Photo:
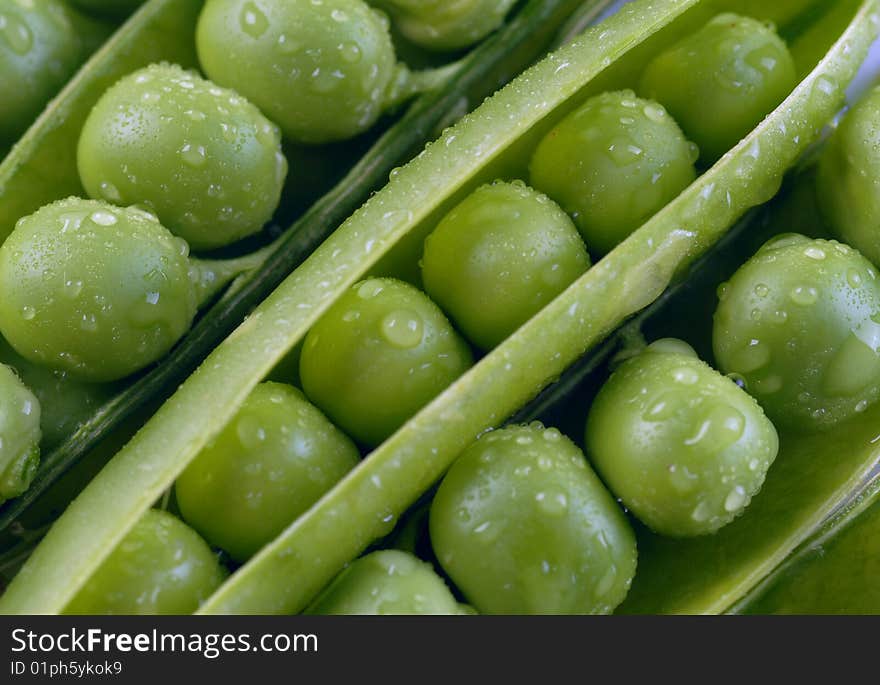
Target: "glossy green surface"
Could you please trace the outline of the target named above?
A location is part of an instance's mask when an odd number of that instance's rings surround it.
[[[770,240],[719,289],[719,304],[714,317],[713,345],[720,370],[739,375],[775,424],[806,430],[827,429],[869,408],[880,396],[880,286],[875,268],[855,250],[836,242],[789,234]]]
[[[619,366],[601,389],[590,410],[586,431],[587,454],[606,484],[634,515],[659,534],[681,537],[712,534],[741,514],[761,487],[778,450],[778,434],[755,400],[730,380],[697,358],[694,350],[670,348],[667,341],[659,341]]]
[[[429,564],[406,552],[395,550],[381,550],[366,555],[352,562],[320,595],[305,613],[319,615],[453,615],[463,613],[450,590]]]
[[[684,137],[674,120],[656,103],[637,98],[632,91],[620,91],[601,94],[591,98],[548,133],[536,149],[530,165],[531,184],[560,204],[573,217],[589,248],[603,254],[608,252],[674,198],[697,177],[693,167],[698,152]]]
[[[386,21],[360,0],[327,0],[317,3],[306,0],[208,0],[199,19],[196,37],[200,62],[209,78],[244,95],[280,126],[286,137],[297,142],[317,143],[350,138],[368,129],[382,113],[397,72],[396,59]]]
[[[548,198],[519,182],[512,183],[496,182],[477,189],[447,215],[427,238],[421,262],[422,279],[427,294],[447,313],[469,341],[484,349],[490,349],[500,343],[565,289],[590,267],[590,258],[575,226],[564,212]]]
[[[356,285],[340,298],[308,332],[300,358],[300,376],[306,395],[349,435],[368,445],[378,445],[469,368],[473,362],[470,350],[439,309],[426,295],[409,284],[393,279],[369,279]]]
[[[472,605],[481,613],[506,614],[586,614],[609,613],[624,599],[636,570],[635,537],[625,515],[588,464],[579,448],[554,428],[533,425],[508,427],[483,436],[459,456],[443,479],[430,507],[430,540],[440,563]]]
[[[876,265],[880,263],[880,88],[874,88],[850,109],[832,135],[821,156],[816,176],[816,189],[823,218],[841,240],[859,251]]]
[[[787,96],[797,83],[795,64],[784,41],[779,38],[772,26],[753,18],[727,13],[717,16],[696,32],[659,55],[647,66],[640,84],[640,93],[663,104],[678,122],[686,134],[699,146],[703,163],[712,163],[738,142]]]
[[[0,162],[0,241],[5,240],[18,219],[35,211],[46,204],[71,195],[84,196],[76,164],[76,152],[80,131],[90,110],[107,88],[126,74],[148,64],[164,60],[188,67],[196,65],[195,47],[192,40],[197,15],[203,0],[150,0],[135,19],[126,23],[108,39],[83,68],[79,70],[18,142],[14,150]]]
[[[645,60],[706,19],[707,6],[695,0],[638,0],[569,47],[544,60],[449,131],[421,157],[406,166],[349,220],[229,337],[84,492],[57,523],[0,600],[4,612],[56,611],[86,579],[132,524],[198,452],[230,420],[253,387],[296,344],[333,301],[364,276],[403,236],[429,227],[459,199],[483,183],[521,165],[541,136],[575,107],[589,90],[620,78],[620,88]],[[348,563],[388,528],[443,472],[478,433],[503,421],[629,316],[657,298],[672,278],[718,240],[747,209],[768,199],[778,187],[781,177],[839,108],[844,90],[877,33],[869,17],[879,9],[876,0],[865,0],[845,33],[821,34],[811,49],[832,48],[819,63],[799,65],[809,74],[787,102],[724,159],[552,303],[397,432],[302,517],[239,570],[200,608],[200,613],[290,612],[300,610]],[[701,566],[698,550],[693,557],[677,555],[678,569],[654,547],[646,575],[641,597],[663,602],[665,609],[716,610],[779,560],[850,485],[866,455],[858,454],[810,484],[798,483],[797,515],[763,519],[739,545],[721,550],[732,565]],[[759,497],[725,532],[755,512]],[[863,432],[848,439],[862,441]]]
[[[880,587],[876,581],[880,568],[880,508],[877,496],[877,480],[866,492],[840,513],[813,538],[806,543],[747,598],[733,609],[734,613],[758,614],[815,615],[877,615],[880,611]]]
[[[51,204],[22,219],[0,250],[0,289],[5,294],[0,303],[0,332],[19,354],[31,361],[91,382],[117,380],[137,371],[163,356],[190,326],[196,311],[196,289],[191,277],[186,243],[170,234],[151,214],[135,208],[121,209],[99,201],[71,198]]]
[[[89,48],[94,39],[89,35],[96,29],[89,26],[60,0],[32,0],[26,3],[15,0],[0,0],[0,102],[4,103],[0,109],[0,158],[3,148],[14,143],[87,56]]]
[[[41,410],[39,401],[24,384],[12,368],[4,364],[0,364],[0,503],[9,498],[17,496],[28,487],[38,467],[40,451],[39,446],[41,436],[40,423]]]
[[[193,612],[222,581],[226,573],[209,547],[195,532],[174,516],[163,511],[152,509],[147,511],[65,609],[65,613],[86,615],[109,614],[138,615],[188,614]]]
[[[353,443],[308,402],[299,390],[284,384],[268,382],[256,387],[231,423],[201,452],[175,482],[175,496],[183,518],[213,545],[222,548],[238,561],[244,561],[275,537],[359,462],[360,455]]]
[[[381,8],[389,13],[398,31],[413,43],[429,49],[441,51],[461,49],[476,43],[500,25],[516,0],[370,0],[370,4]]]
[[[194,250],[221,247],[259,231],[270,218],[278,205],[287,170],[278,128],[245,99],[173,64],[160,64],[138,70],[119,81],[102,96],[86,120],[78,143],[78,167],[83,186],[91,197],[122,206],[137,204],[149,208],[170,231],[186,240]]]
[[[113,388],[105,384],[88,383],[74,378],[65,372],[53,370],[30,361],[18,354],[4,339],[0,338],[0,362],[13,368],[28,388],[36,397],[41,406],[40,425],[42,436],[40,442],[41,449],[45,451],[52,448],[69,435],[105,401],[111,396]]]

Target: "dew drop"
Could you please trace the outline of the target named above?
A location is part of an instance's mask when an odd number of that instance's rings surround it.
[[[118,223],[117,217],[113,214],[109,212],[99,210],[92,213],[89,218],[92,222],[101,226],[112,226]]]
[[[818,290],[814,287],[801,285],[791,289],[790,296],[791,301],[800,306],[809,306],[815,304],[818,299]]]
[[[20,55],[25,55],[30,51],[33,45],[33,37],[30,28],[22,21],[16,17],[8,15],[4,13],[0,13],[0,33],[5,39],[12,51]]]
[[[741,486],[736,486],[727,496],[724,503],[725,510],[729,513],[733,513],[741,510],[748,500],[745,489]]]
[[[21,310],[21,315],[24,320],[29,321],[33,320],[36,315],[36,311],[34,307],[28,305],[24,305]]]
[[[180,154],[184,162],[190,166],[197,168],[203,166],[207,160],[206,148],[201,145],[195,145],[187,143],[180,148]]]
[[[264,443],[267,437],[265,429],[256,418],[248,416],[244,416],[236,423],[236,434],[241,444],[245,449],[252,450],[260,448],[262,443]]]
[[[246,2],[243,6],[240,15],[240,25],[243,31],[254,39],[256,39],[263,35],[269,26],[269,21],[265,15],[254,2]]]
[[[65,281],[62,292],[65,297],[69,299],[76,299],[81,293],[83,287],[83,283],[81,280],[69,279]]]
[[[386,315],[383,319],[381,325],[381,332],[386,341],[395,347],[402,349],[410,349],[420,344],[424,334],[424,324],[422,318],[416,313],[410,310],[396,310]]]

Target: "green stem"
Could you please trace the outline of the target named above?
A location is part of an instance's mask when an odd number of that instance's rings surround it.
[[[199,307],[205,306],[229,284],[240,276],[257,269],[265,263],[267,259],[277,247],[277,241],[252,253],[235,258],[211,260],[191,259],[192,270],[191,274],[195,283]]]
[[[412,71],[403,64],[398,64],[395,77],[390,86],[386,96],[385,109],[393,110],[412,98],[422,94],[438,90],[447,85],[452,78],[462,68],[466,58],[437,68]]]

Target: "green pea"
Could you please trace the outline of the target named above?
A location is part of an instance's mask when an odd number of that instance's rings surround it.
[[[106,15],[117,18],[127,16],[144,3],[145,0],[71,0],[72,4],[86,11],[96,14]]]
[[[273,539],[359,462],[359,452],[350,439],[335,427],[292,386],[267,381],[255,388],[230,424],[201,452],[176,481],[175,492],[182,517],[212,544],[225,550],[236,560],[244,561]]]
[[[483,349],[491,349],[505,339],[565,289],[589,268],[591,261],[578,231],[565,212],[545,196],[519,183],[496,182],[476,190],[444,217],[426,241],[422,263],[422,276],[426,291],[449,315],[468,339]]]
[[[587,463],[579,448],[556,429],[533,424],[496,430],[481,437],[461,454],[441,482],[431,507],[429,525],[432,545],[442,566],[468,600],[480,613],[507,614],[582,614],[609,613],[625,598],[636,570],[636,546],[634,534],[624,514]]]
[[[680,341],[659,341],[617,368],[601,389],[590,410],[586,427],[586,446],[592,462],[608,487],[635,516],[657,533],[679,537],[712,534],[741,514],[759,490],[778,452],[778,436],[772,423],[767,419],[757,402],[734,382],[698,359],[695,352]]]
[[[41,434],[40,425],[41,409],[39,401],[9,366],[0,363],[0,503],[23,493],[29,486],[35,474],[39,463]]]
[[[210,79],[241,92],[278,124],[290,140],[307,143],[319,143],[350,138],[368,129],[382,113],[386,98],[396,76],[396,58],[386,19],[359,0],[324,0],[318,3],[307,0],[208,0],[199,18],[196,37],[199,60]]]
[[[0,362],[13,368],[25,384],[38,400],[41,408],[39,425],[42,435],[40,446],[43,451],[49,450],[69,436],[87,419],[92,416],[105,401],[109,400],[113,393],[113,386],[103,384],[87,383],[72,377],[66,372],[53,370],[32,362],[19,355],[4,339],[0,338]]]
[[[0,104],[0,148],[17,140],[71,75],[83,58],[83,38],[70,10],[60,0],[33,0],[29,2],[14,0],[0,0]]]
[[[473,361],[470,349],[455,331],[438,307],[423,293],[409,284],[390,278],[372,278],[357,284],[340,297],[307,334],[300,359],[300,375],[306,395],[349,435],[368,445],[378,445],[469,368]]]
[[[370,3],[382,8],[390,14],[395,25],[402,35],[415,44],[431,50],[444,51],[461,49],[476,43],[500,26],[516,0],[457,0],[453,2],[446,0],[375,0]]]
[[[99,614],[145,615],[190,614],[218,587],[226,575],[216,556],[204,541],[190,528],[171,514],[160,510],[150,509],[104,561],[65,609],[66,614],[94,615]]]
[[[802,429],[825,429],[860,413],[880,397],[880,285],[875,268],[855,250],[835,241],[811,240],[801,235],[791,234],[777,237],[762,247],[719,291],[720,301],[714,316],[713,345],[719,367],[726,373],[739,374],[772,420],[780,426]]]
[[[130,74],[108,89],[91,111],[79,139],[77,163],[83,185],[90,196],[118,205],[140,204],[152,210],[169,230],[186,240],[196,250],[223,246],[259,231],[270,218],[278,204],[287,169],[277,127],[260,114],[256,108],[241,97],[172,64],[153,65]]]
[[[631,90],[601,94],[590,99],[568,116],[545,136],[536,149],[530,164],[530,183],[560,204],[572,217],[590,249],[603,254],[608,252],[674,198],[697,177],[694,167],[697,151],[684,137],[677,125],[660,105],[637,98]]]
[[[640,90],[643,95],[661,102],[679,123],[686,134],[698,144],[704,163],[713,163],[742,139],[790,94],[798,82],[793,59],[785,43],[769,24],[747,17],[726,13],[717,16],[699,30],[663,52],[651,61],[643,73]]]
[[[65,372],[78,379],[94,382],[115,380],[130,375],[162,357],[189,328],[196,312],[196,288],[191,276],[186,243],[163,228],[152,214],[134,208],[122,209],[99,201],[70,198],[50,204],[22,219],[0,249],[0,332],[19,354],[34,363]]]
[[[845,115],[825,147],[819,162],[816,175],[816,190],[822,216],[839,238],[859,251],[875,264],[880,264],[880,88],[874,88],[867,94]]]
[[[395,550],[381,550],[366,555],[354,561],[344,570],[335,579],[307,610],[307,614],[330,615],[446,615],[463,613],[456,600],[442,579],[436,574],[431,565],[406,552]]]

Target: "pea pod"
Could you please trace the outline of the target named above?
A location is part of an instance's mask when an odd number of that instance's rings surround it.
[[[72,504],[6,591],[0,609],[11,612],[59,612],[156,497],[167,488],[195,455],[230,420],[253,387],[302,339],[314,322],[348,287],[368,273],[390,273],[393,264],[412,262],[424,236],[449,209],[480,184],[497,177],[523,177],[532,150],[541,137],[590,94],[632,85],[649,58],[709,19],[719,8],[735,11],[740,4],[692,0],[636,1],[531,69],[445,133],[418,158],[404,167],[273,293],[236,332],[223,343]],[[797,62],[798,72],[806,75],[791,95],[740,143],[668,205],[388,439],[322,499],[227,580],[201,608],[204,613],[260,613],[300,611],[333,576],[372,541],[388,532],[395,521],[447,468],[476,435],[506,419],[633,314],[650,304],[748,210],[773,196],[784,175],[842,104],[844,87],[854,75],[877,31],[878,0],[847,3],[849,23],[844,31],[810,33],[813,51],[819,42],[825,54],[818,62]],[[805,3],[792,22],[805,24],[789,36],[798,60],[797,34],[811,27],[812,3]],[[693,611],[715,610],[714,595],[692,603]],[[769,558],[768,550],[746,545],[752,553]],[[787,540],[775,553],[785,555]]]
[[[878,527],[880,523],[880,481],[875,476],[858,496],[798,548],[792,556],[731,609],[729,613],[762,614],[877,614],[880,610],[880,597],[876,582],[876,572],[880,551],[878,547]]]
[[[462,63],[450,88],[427,93],[415,102],[406,116],[373,144],[359,163],[292,226],[264,268],[252,271],[253,277],[238,281],[234,296],[220,298],[164,362],[111,398],[42,461],[44,466],[28,491],[0,511],[0,528],[7,528],[35,499],[114,430],[167,394],[167,389],[178,384],[201,361],[209,349],[221,341],[261,299],[273,289],[328,233],[385,181],[393,167],[410,158],[441,123],[461,115],[463,105],[481,100],[494,86],[539,54],[557,27],[579,2],[575,0],[554,0],[532,8],[502,33],[476,50]],[[91,104],[101,95],[102,85],[97,80],[140,66],[145,58],[138,50],[130,54],[131,44],[152,40],[164,23],[174,24],[173,34],[185,42],[198,13],[197,2],[182,16],[164,0],[150,0],[106,50],[95,57],[60,98],[54,119],[37,123],[28,135],[40,153],[36,158],[27,146],[15,155],[17,166],[9,166],[10,187],[18,193],[0,197],[0,208],[7,202],[11,217],[16,215],[16,202],[23,200],[33,206],[59,189],[50,183],[44,187],[36,180],[45,176],[51,182],[50,168],[79,188],[74,169],[74,156],[63,155],[55,170],[42,155],[53,139],[45,137],[57,126],[73,136],[65,116],[85,117]],[[276,218],[279,222],[301,210],[315,197],[287,185]],[[332,147],[326,152],[342,168],[365,149],[363,141],[342,151]],[[186,48],[175,58],[172,49],[165,56],[187,66],[194,58]],[[314,159],[316,150],[297,155],[297,159]],[[599,8],[608,2],[593,0],[586,4]],[[162,54],[161,44],[151,60]],[[339,169],[333,169],[331,177],[339,177]]]

